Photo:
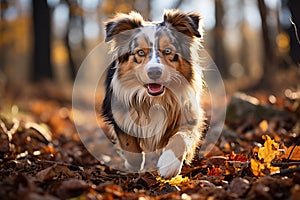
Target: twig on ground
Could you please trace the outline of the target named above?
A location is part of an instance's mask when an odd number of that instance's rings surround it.
[[[280,171],[276,171],[276,172],[270,174],[269,176],[282,175],[286,175],[291,174],[295,172],[300,172],[300,167],[295,167],[297,168],[282,169]]]

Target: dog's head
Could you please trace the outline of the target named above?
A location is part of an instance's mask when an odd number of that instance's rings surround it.
[[[162,96],[167,92],[170,85],[176,86],[182,84],[182,79],[185,79],[187,83],[191,84],[195,79],[195,74],[194,63],[196,58],[193,54],[193,49],[198,47],[200,38],[202,38],[202,29],[201,16],[196,13],[186,13],[176,10],[166,10],[164,14],[162,22],[152,22],[144,21],[141,15],[135,12],[128,14],[119,14],[114,18],[106,22],[106,42],[111,42],[111,48],[117,62],[115,73],[112,83],[120,92],[129,90],[137,96],[145,96],[146,94],[151,97],[157,97]]]

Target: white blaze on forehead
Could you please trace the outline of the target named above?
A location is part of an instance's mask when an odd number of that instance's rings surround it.
[[[149,62],[149,64],[154,63],[154,64],[158,63],[156,55],[156,51],[158,51],[154,48],[156,47],[152,47],[151,56],[150,54],[151,58]]]
[[[152,45],[148,47],[151,48],[151,55],[149,55],[151,58],[149,62],[150,63],[157,63],[156,54],[155,43],[156,27],[154,26],[145,26],[147,27],[143,27],[142,32],[145,35],[149,41],[149,46],[150,44]]]

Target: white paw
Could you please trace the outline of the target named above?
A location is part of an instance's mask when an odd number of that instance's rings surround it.
[[[164,178],[169,179],[176,176],[180,173],[182,166],[183,163],[177,158],[172,150],[167,150],[163,152],[158,161],[157,165],[159,174]]]
[[[142,170],[144,166],[145,158],[145,156],[143,152],[141,153],[135,153],[123,151],[118,151],[119,155],[123,158],[126,169],[130,170],[134,172],[138,172]]]

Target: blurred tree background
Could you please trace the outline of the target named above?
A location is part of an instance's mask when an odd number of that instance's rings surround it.
[[[61,88],[71,88],[74,79],[82,61],[93,48],[102,41],[105,35],[103,22],[117,12],[129,12],[133,10],[139,11],[147,20],[161,20],[163,10],[169,8],[176,8],[186,11],[196,11],[202,13],[205,27],[204,46],[211,56],[221,72],[227,89],[229,93],[239,90],[244,91],[253,91],[262,90],[270,93],[281,92],[287,88],[299,90],[300,83],[299,79],[300,45],[297,37],[300,33],[300,0],[176,0],[168,1],[154,0],[1,0],[0,18],[0,97],[12,88],[20,88],[33,83],[40,83],[45,81]]]

